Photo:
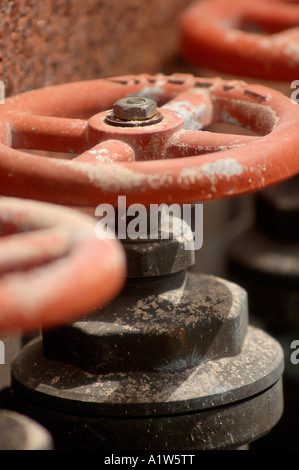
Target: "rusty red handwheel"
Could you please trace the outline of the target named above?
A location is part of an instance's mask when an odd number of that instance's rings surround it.
[[[46,328],[55,326],[82,314],[89,309],[103,305],[117,295],[123,284],[125,276],[125,258],[120,244],[114,240],[98,240],[95,235],[93,219],[73,210],[40,202],[12,198],[0,197],[0,225],[1,229],[0,250],[0,334],[6,334],[18,331],[32,331],[42,327]]]
[[[183,15],[181,21],[181,48],[183,56],[190,61],[198,65],[231,74],[268,80],[289,81],[298,79],[299,67],[299,5],[295,2],[276,0],[252,0],[244,2],[236,0],[204,0],[196,2],[189,7]]]
[[[176,74],[171,76],[157,75],[126,76],[60,85],[29,92],[10,98],[0,109],[0,173],[2,194],[42,200],[62,204],[94,207],[103,202],[117,205],[118,195],[126,195],[128,204],[139,202],[147,205],[155,203],[202,201],[227,197],[257,190],[288,178],[297,173],[299,166],[298,126],[299,110],[287,97],[271,89],[238,81],[198,78],[191,75]],[[141,124],[132,122],[114,126],[107,118],[115,100],[132,96],[146,96],[157,101],[159,114]],[[259,135],[248,136],[211,133],[204,130],[205,126],[218,120],[250,128]],[[41,149],[46,151],[67,152],[74,159],[68,160],[26,153],[23,149]]]

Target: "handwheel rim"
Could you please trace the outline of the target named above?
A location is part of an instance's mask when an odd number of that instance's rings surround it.
[[[203,79],[181,74],[169,77],[144,75],[120,77],[60,85],[30,92],[8,99],[6,104],[0,111],[2,117],[0,153],[0,174],[2,178],[2,194],[25,197],[78,206],[95,206],[104,201],[116,205],[118,195],[126,195],[128,204],[136,202],[147,205],[151,203],[203,201],[228,197],[258,190],[288,178],[296,174],[299,163],[299,153],[296,136],[299,111],[287,97],[271,89],[257,85],[249,85],[241,81],[227,81],[219,79]],[[114,161],[110,164],[77,162],[30,155],[8,147],[11,134],[7,136],[7,127],[13,128],[12,119],[16,111],[33,120],[31,113],[43,113],[47,106],[48,116],[54,113],[61,118],[74,112],[80,113],[97,110],[101,112],[111,106],[113,101],[131,93],[158,98],[162,104],[161,110],[177,123],[175,133],[167,127],[162,137],[163,144],[167,143],[167,151],[178,152],[182,156],[149,161],[130,161],[130,130],[126,141],[123,133],[117,143],[121,145],[121,153],[128,151],[127,161]],[[164,102],[176,101],[180,94],[192,92],[193,96],[208,96],[203,115],[198,118],[198,126],[202,125],[200,119],[209,123],[211,115],[210,103],[215,114],[218,102],[222,100],[229,119],[241,119],[246,126],[245,114],[251,114],[251,124],[266,126],[268,133],[259,137],[233,136],[228,138],[227,150],[220,152],[221,145],[207,154],[200,154],[200,131],[189,132],[186,140],[182,116]],[[85,154],[88,150],[80,140],[86,131],[84,122],[79,119],[74,138],[78,149]],[[155,134],[159,126],[166,125],[165,120],[145,132]],[[106,134],[103,143],[113,140],[115,128],[111,132],[111,139]],[[235,111],[240,103],[243,107],[243,114]],[[235,108],[230,117],[230,105]],[[65,103],[71,103],[66,111]],[[198,154],[192,155],[194,148]],[[22,130],[24,136],[24,124]]]
[[[125,279],[125,258],[122,247],[116,240],[98,240],[95,235],[93,219],[73,210],[40,202],[15,198],[0,197],[0,220],[2,236],[0,240],[0,331],[2,335],[20,331],[24,332],[53,327],[82,315],[95,307],[101,307],[117,295],[122,287]]]
[[[279,0],[271,0],[244,2],[239,2],[235,0],[213,0],[209,1],[196,2],[190,6],[182,16],[181,21],[181,47],[183,56],[195,64],[236,75],[268,80],[292,81],[298,78],[299,63],[298,59],[299,17],[299,5]],[[270,34],[259,31],[242,30],[242,25],[246,24],[259,25],[263,28],[269,30]]]

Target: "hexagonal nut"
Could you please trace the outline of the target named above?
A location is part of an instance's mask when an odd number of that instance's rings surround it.
[[[149,119],[154,116],[157,112],[157,105],[155,101],[151,99],[144,97],[132,96],[121,99],[114,103],[113,110],[114,116],[120,119],[125,120],[142,120]]]

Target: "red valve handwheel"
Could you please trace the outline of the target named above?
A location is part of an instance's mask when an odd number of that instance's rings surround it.
[[[125,277],[125,258],[120,244],[114,240],[98,240],[95,235],[93,219],[73,210],[40,202],[12,198],[0,197],[0,204],[0,331],[1,335],[19,331],[32,331],[42,327],[52,327],[79,316],[86,310],[101,306],[117,295],[123,284]]]
[[[298,79],[299,73],[299,5],[291,2],[272,0],[252,0],[248,1],[228,0],[202,0],[194,3],[188,8],[182,17],[181,24],[181,42],[182,54],[185,58],[198,65],[231,74],[268,80],[289,81]]]
[[[144,204],[176,202],[180,203],[201,200],[217,199],[254,191],[288,178],[297,173],[299,166],[298,128],[299,110],[287,97],[271,89],[238,81],[198,78],[191,75],[177,74],[172,76],[156,75],[127,76],[66,84],[32,91],[10,98],[0,108],[0,173],[2,194],[77,206],[94,207],[103,202],[117,205],[117,195],[127,196],[127,204],[139,202]],[[129,95],[139,95],[155,98],[163,117],[161,122],[143,127],[112,126],[106,122],[106,110],[110,109],[115,101]],[[219,134],[198,130],[220,120],[250,128],[259,135],[250,136]],[[73,160],[59,159],[26,153],[23,149],[37,149],[66,152],[74,156]]]

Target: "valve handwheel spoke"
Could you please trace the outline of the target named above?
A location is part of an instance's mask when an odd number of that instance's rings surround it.
[[[86,311],[105,304],[119,293],[125,278],[125,258],[120,244],[114,240],[98,240],[95,235],[93,219],[73,210],[44,203],[13,198],[0,197],[0,224],[1,228],[0,249],[0,335],[20,331],[34,331],[41,327],[47,328],[59,325],[65,321],[72,320]]]
[[[135,157],[134,150],[129,145],[124,142],[117,140],[111,139],[96,145],[82,153],[74,159],[78,162],[101,163],[109,163],[125,161],[134,161]]]
[[[167,103],[162,108],[172,110],[184,119],[184,129],[174,136],[168,145],[168,154],[173,158],[186,156],[199,155],[207,153],[221,151],[228,148],[238,147],[246,143],[253,142],[259,137],[230,134],[212,133],[204,130],[204,127],[209,126],[215,118],[211,96],[206,93],[200,93],[195,89],[182,93]],[[201,131],[199,135],[198,131]]]
[[[174,98],[162,106],[162,109],[169,109],[179,116],[183,117],[184,123],[184,128],[190,130],[199,130],[213,122],[213,106],[211,96],[201,89],[194,89],[194,88],[179,94]]]
[[[63,152],[72,154],[76,154],[80,153],[86,149],[88,145],[87,140],[87,123],[85,120],[39,115],[34,115],[23,113],[11,113],[10,118],[12,148],[32,149],[36,149],[55,152]]]
[[[61,204],[95,207],[103,201],[116,205],[118,194],[126,195],[128,204],[134,203],[189,202],[196,200],[218,199],[257,190],[297,174],[299,163],[297,136],[299,110],[289,99],[277,91],[257,85],[249,85],[242,81],[198,78],[183,74],[175,74],[171,76],[157,75],[124,76],[55,86],[22,94],[8,99],[0,109],[0,173],[2,184],[2,194],[44,200]],[[208,132],[204,129],[212,123],[220,121],[251,129],[257,136],[232,135]],[[74,158],[69,160],[29,154],[17,149],[31,149],[71,152]],[[126,106],[133,107],[137,115],[131,115]],[[123,110],[117,103],[124,98],[125,102]]]
[[[208,132],[202,130],[199,137],[198,131],[184,130],[179,133],[169,144],[168,153],[173,158],[196,155],[203,155],[209,153],[223,151],[232,148],[237,148],[249,143],[256,142],[259,138],[254,136],[240,135]]]

